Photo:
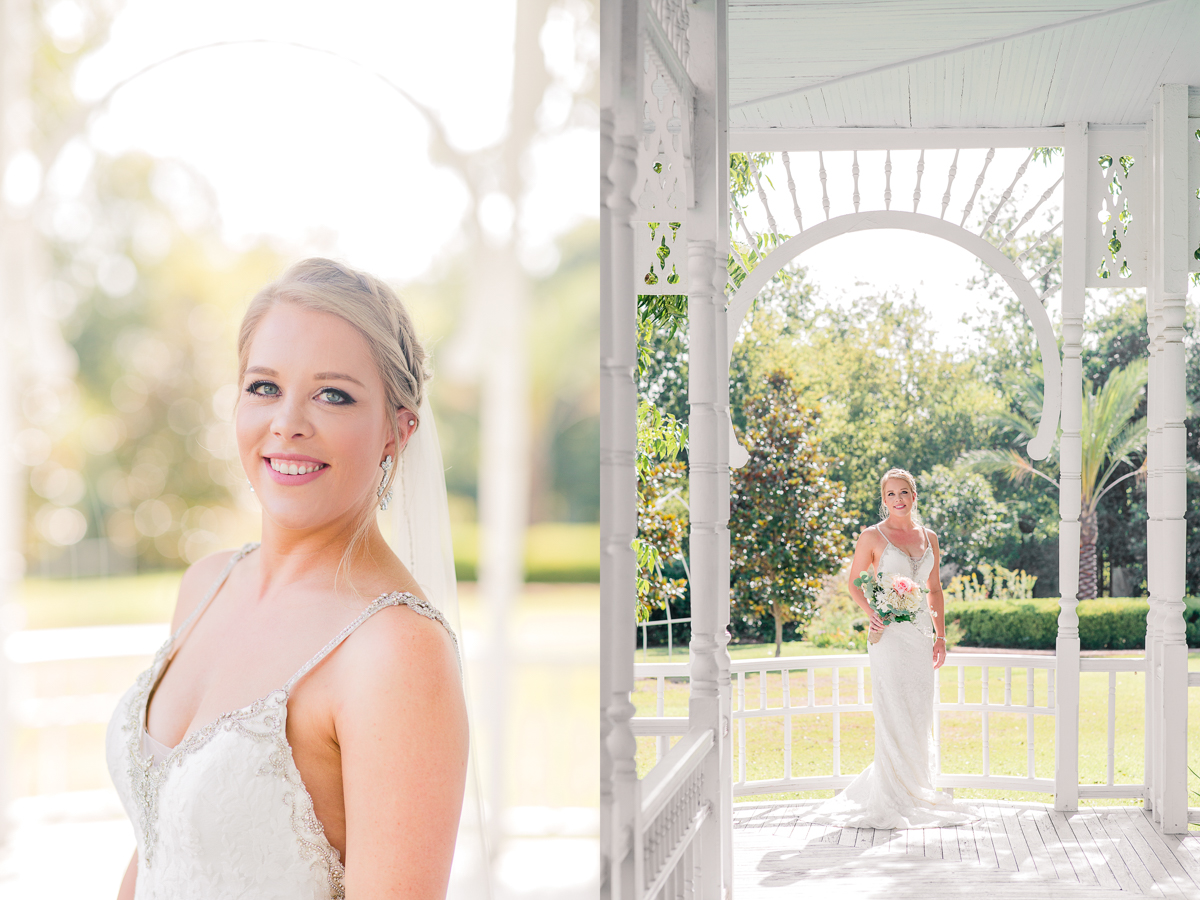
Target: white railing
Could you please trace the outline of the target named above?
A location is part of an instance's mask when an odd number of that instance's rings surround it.
[[[668,603],[666,612],[668,618],[637,623],[642,635],[642,646],[643,660],[647,658],[648,642],[648,628],[658,626],[667,626],[668,661],[673,657],[673,626],[691,622],[691,617],[672,618]]]
[[[1146,658],[1104,658],[1086,657],[1079,660],[1081,674],[1087,672],[1108,672],[1107,723],[1107,778],[1105,785],[1079,785],[1079,798],[1142,798],[1146,796],[1145,784],[1115,784],[1115,754],[1117,672],[1147,672]]]
[[[938,786],[952,789],[962,787],[1054,792],[1053,778],[1037,778],[1035,772],[1035,720],[1038,715],[1054,717],[1055,713],[1055,658],[1050,656],[1026,656],[1014,654],[975,654],[949,653],[946,664],[936,672],[936,694],[934,730],[937,759],[936,767]],[[982,758],[982,774],[977,775],[942,772],[940,729],[944,712],[979,712],[981,716]],[[1026,716],[1027,759],[1025,776],[998,776],[991,773],[990,734],[990,716],[995,713],[1022,714]],[[980,667],[980,700],[978,704],[965,702],[965,670],[970,667]],[[993,668],[1004,668],[1004,695],[1002,703],[990,701],[990,675]],[[957,669],[957,700],[948,703],[942,700],[943,680],[947,668]],[[1024,703],[1013,703],[1013,668],[1026,670],[1026,694]],[[1046,705],[1038,706],[1035,701],[1038,670],[1045,671]]]
[[[700,879],[702,860],[695,850],[698,835],[712,812],[710,804],[704,800],[703,763],[715,744],[711,729],[688,734],[669,750],[641,783],[641,800],[636,829],[634,847],[636,896],[645,900],[689,900],[695,896]]]
[[[734,684],[733,718],[736,729],[738,763],[733,793],[738,796],[802,790],[841,789],[854,777],[841,772],[841,714],[872,711],[866,688],[870,657],[864,653],[820,656],[734,660],[730,666]],[[978,788],[1054,793],[1054,779],[1035,775],[1037,716],[1055,717],[1055,657],[1012,654],[949,653],[946,664],[937,672],[934,725],[937,783],[942,788]],[[1084,799],[1144,797],[1144,784],[1115,784],[1116,708],[1117,672],[1145,672],[1145,658],[1086,658],[1081,661],[1081,672],[1107,672],[1109,676],[1107,719],[1107,783],[1080,785],[1079,792]],[[656,716],[637,716],[631,721],[635,735],[657,738],[657,759],[665,758],[669,737],[687,733],[688,718],[663,716],[668,679],[688,680],[687,663],[635,664],[636,679],[656,679]],[[941,749],[942,717],[947,713],[979,713],[982,744],[981,774],[943,772]],[[804,715],[830,715],[832,722],[832,765],[829,774],[797,777],[793,775],[793,719]],[[757,718],[783,718],[783,778],[747,781],[746,723]],[[1026,716],[1026,771],[1023,776],[992,774],[990,717],[997,714]],[[979,702],[967,702],[967,669],[980,669]],[[768,673],[778,673],[781,704],[769,706]],[[747,708],[747,675],[757,677],[757,706]],[[818,697],[816,673],[830,671],[828,697]],[[840,673],[847,668],[855,671],[854,688],[845,697]],[[1003,695],[993,696],[993,671],[1003,669]],[[1014,671],[1024,670],[1024,690],[1014,690]],[[794,691],[791,675],[803,673],[803,688]],[[943,689],[958,685],[955,699],[943,700]],[[1194,673],[1188,683],[1200,687],[1200,673]]]
[[[3,650],[7,663],[16,666],[48,662],[129,657],[151,657],[169,636],[167,624],[143,624],[25,630],[12,633],[4,640]],[[108,722],[120,698],[121,693],[94,693],[43,697],[31,696],[25,678],[16,677],[8,702],[16,724],[21,727],[39,729]]]

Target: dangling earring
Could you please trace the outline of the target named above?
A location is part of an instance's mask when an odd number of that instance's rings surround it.
[[[254,494],[255,490],[252,483],[249,479],[247,479],[247,483],[249,487],[249,491]]]
[[[391,455],[387,455],[382,463],[380,464],[384,474],[377,491],[377,496],[382,498],[380,505],[381,511],[386,511],[392,498],[392,490],[388,489],[385,497],[384,494],[385,488],[392,465],[392,459]]]

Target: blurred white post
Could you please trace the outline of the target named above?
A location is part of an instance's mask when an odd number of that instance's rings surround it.
[[[528,298],[510,248],[488,247],[478,250],[485,258],[479,270],[487,275],[489,299],[500,314],[493,317],[490,342],[480,378],[480,455],[478,475],[478,511],[480,526],[478,586],[488,612],[489,654],[487,708],[489,738],[486,793],[491,846],[496,849],[502,837],[501,817],[505,802],[507,723],[510,680],[508,623],[524,579],[523,561],[529,486],[529,409],[527,355]]]
[[[729,441],[726,284],[728,252],[727,9],[725,0],[706,0],[693,7],[688,34],[691,49],[689,71],[696,90],[693,163],[696,205],[688,212],[688,255],[689,403],[690,582],[692,619],[689,714],[689,731],[712,729],[716,747],[704,764],[703,795],[716,814],[700,834],[698,852],[704,868],[699,897],[710,900],[728,896],[732,893],[732,790],[729,657],[727,652],[729,611]]]
[[[0,396],[0,641],[6,635],[9,604],[14,599],[13,590],[22,573],[21,556],[24,509],[24,481],[13,451],[20,413],[15,401],[21,394],[24,367],[30,344],[29,301],[37,235],[28,211],[14,208],[7,197],[0,196],[0,310],[4,323],[0,353],[0,381],[5,387]],[[15,157],[29,151],[33,125],[29,86],[32,65],[31,0],[0,0],[0,184]],[[10,837],[8,810],[12,797],[11,750],[16,731],[9,700],[8,659],[0,652],[0,842]]]
[[[1152,549],[1148,567],[1151,609],[1147,640],[1150,753],[1147,762],[1147,785],[1155,820],[1164,833],[1187,832],[1187,756],[1188,672],[1183,600],[1186,562],[1186,434],[1184,422],[1187,407],[1183,342],[1188,271],[1188,85],[1159,85],[1148,140],[1152,166],[1152,239],[1147,309],[1151,353],[1148,404],[1150,435],[1148,451],[1150,471],[1148,545]]]
[[[631,848],[638,801],[636,741],[631,729],[636,610],[636,564],[631,544],[636,532],[636,387],[634,376],[636,353],[636,298],[632,194],[636,174],[637,136],[642,121],[638,102],[642,95],[642,23],[638,0],[615,0],[600,5],[602,46],[601,81],[601,241],[601,603],[602,607],[601,708],[602,897],[629,900],[636,896]]]
[[[1062,435],[1060,441],[1060,517],[1059,552],[1060,610],[1056,645],[1057,707],[1055,718],[1055,808],[1061,811],[1078,809],[1078,767],[1079,667],[1080,645],[1077,616],[1079,573],[1081,491],[1082,364],[1081,360],[1086,277],[1087,173],[1089,155],[1086,123],[1067,123],[1064,136],[1064,208],[1062,282]]]

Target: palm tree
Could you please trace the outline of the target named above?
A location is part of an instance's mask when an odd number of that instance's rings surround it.
[[[1082,440],[1079,599],[1091,599],[1097,595],[1097,509],[1102,497],[1126,478],[1145,475],[1145,464],[1117,478],[1112,478],[1121,464],[1132,465],[1131,457],[1145,449],[1147,438],[1146,417],[1137,417],[1147,379],[1147,363],[1141,360],[1111,371],[1105,382],[1097,391],[1089,380],[1084,382],[1081,435]],[[1058,479],[1038,469],[1016,449],[974,451],[964,455],[963,462],[971,469],[984,473],[1001,472],[1015,483],[1037,476],[1058,490]],[[1017,431],[1021,439],[1027,440],[1037,431],[1031,415],[1041,408],[1042,382],[1035,371],[1022,380],[1019,386],[1025,396],[1019,412],[1009,412],[1002,417],[1001,423]]]

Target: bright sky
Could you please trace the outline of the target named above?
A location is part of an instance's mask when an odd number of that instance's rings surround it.
[[[257,45],[216,48],[169,62],[118,91],[106,114],[95,119],[89,136],[94,147],[109,153],[138,149],[188,163],[213,186],[225,236],[235,247],[262,235],[276,236],[298,250],[334,254],[389,279],[407,280],[426,273],[435,259],[451,251],[467,195],[456,176],[429,163],[426,126],[406,101],[364,68],[380,73],[440,114],[456,147],[470,150],[494,143],[505,129],[512,67],[515,8],[514,0],[469,0],[455,4],[452,17],[444,4],[343,0],[335,5],[314,0],[208,0],[201,4],[176,0],[129,0],[115,20],[109,44],[81,64],[75,90],[84,98],[94,99],[137,70],[181,50],[213,42],[264,38],[299,43],[338,54],[346,59],[290,47]],[[526,258],[547,265],[546,247],[555,235],[597,212],[594,188],[599,146],[594,129],[574,128],[534,149],[532,190],[525,211]],[[560,14],[541,33],[554,67],[565,72],[575,65],[570,21]],[[72,0],[59,0],[49,20],[68,42],[77,17]],[[542,112],[552,121],[559,112],[551,102]]]

